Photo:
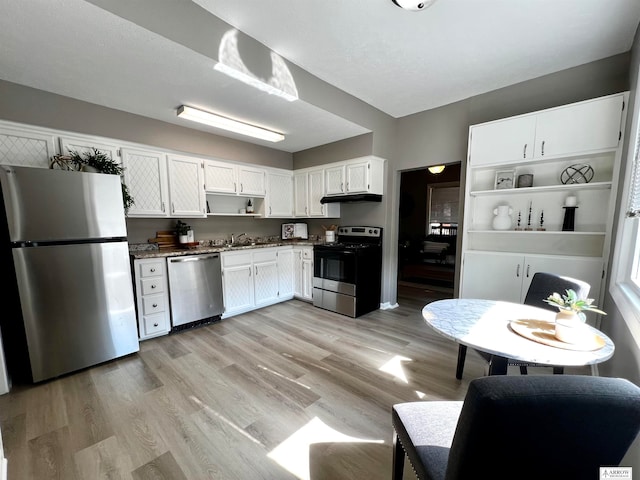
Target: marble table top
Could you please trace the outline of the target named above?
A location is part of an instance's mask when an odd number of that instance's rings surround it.
[[[445,299],[426,304],[421,313],[427,324],[439,333],[461,344],[489,353],[516,360],[547,365],[578,366],[600,363],[612,357],[615,349],[614,343],[605,334],[591,326],[587,326],[593,333],[599,335],[605,342],[604,347],[591,351],[576,351],[545,345],[524,337],[511,330],[508,323],[512,320],[533,319],[554,322],[555,312],[527,305],[509,302],[475,299]]]

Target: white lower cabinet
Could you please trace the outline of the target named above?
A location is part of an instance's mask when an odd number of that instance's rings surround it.
[[[294,273],[293,268],[293,252],[291,247],[274,247],[272,248],[259,248],[248,250],[223,252],[221,256],[222,260],[223,290],[225,310],[223,318],[242,313],[293,298]]]
[[[308,301],[312,301],[313,284],[313,247],[308,247],[298,247],[293,249],[294,271],[294,279],[295,283],[294,290],[294,297]]]
[[[282,300],[294,297],[294,279],[295,275],[294,266],[294,253],[292,248],[287,247],[278,249],[277,254],[278,278],[278,297]]]
[[[255,308],[260,307],[278,302],[278,275],[277,252],[275,249],[260,249],[253,252],[253,261]]]
[[[153,258],[151,259],[135,259],[133,264],[139,336],[140,341],[166,334],[170,331],[170,317],[166,263],[163,258]]]
[[[523,302],[533,276],[537,272],[546,272],[576,278],[589,283],[591,287],[589,295],[598,304],[603,271],[603,263],[601,258],[595,257],[562,256],[556,255],[525,255],[514,253],[469,251],[464,254],[461,290],[460,298],[479,298],[517,302]]]

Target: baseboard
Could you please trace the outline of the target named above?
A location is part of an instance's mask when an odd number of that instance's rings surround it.
[[[393,305],[388,302],[384,302],[380,304],[380,309],[383,310],[390,310],[399,307],[399,304],[397,303],[393,304]]]

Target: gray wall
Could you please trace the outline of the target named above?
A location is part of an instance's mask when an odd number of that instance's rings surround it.
[[[235,161],[259,164],[279,168],[292,169],[292,154],[286,152],[175,125],[113,109],[28,87],[0,80],[0,118],[6,120],[43,127],[127,141],[172,150],[221,158]]]

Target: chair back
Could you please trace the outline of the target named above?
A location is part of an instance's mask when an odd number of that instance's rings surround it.
[[[542,272],[536,272],[533,277],[524,300],[525,304],[549,310],[557,311],[557,308],[550,305],[543,301],[555,292],[564,295],[566,290],[571,289],[575,291],[578,297],[582,299],[587,298],[591,287],[588,283],[578,279]]]
[[[536,375],[532,376],[490,376],[472,380],[465,398],[450,451],[446,474],[446,480],[459,480],[473,478],[509,479],[576,478],[597,478],[600,466],[618,466],[640,430],[640,388],[625,379],[616,378],[570,375]]]

